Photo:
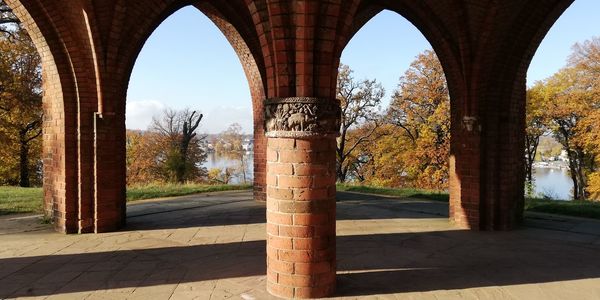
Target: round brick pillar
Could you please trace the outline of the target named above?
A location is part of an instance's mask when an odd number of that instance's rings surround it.
[[[268,139],[267,166],[267,269],[268,276],[267,290],[274,295],[287,298],[316,298],[331,295],[335,289],[336,256],[335,239],[335,184],[336,180],[335,169],[335,138],[327,137],[307,140],[287,138],[272,138]]]
[[[266,100],[265,113],[267,145],[267,289],[271,294],[286,298],[317,298],[330,296],[335,292],[336,256],[335,238],[336,222],[335,208],[336,178],[336,140],[340,116],[339,103],[329,100],[304,97]]]

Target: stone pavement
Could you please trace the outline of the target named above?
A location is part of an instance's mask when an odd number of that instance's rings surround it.
[[[101,299],[274,299],[265,292],[265,205],[251,200],[251,192],[243,191],[189,196],[174,199],[137,202],[128,206],[128,226],[119,232],[94,235],[63,235],[55,233],[35,217],[0,217],[0,298]],[[458,230],[448,224],[446,203],[346,193],[339,193],[337,230],[338,274],[338,296],[342,298],[387,299],[600,299],[600,222],[538,214],[529,215],[524,228],[510,232],[474,232]]]

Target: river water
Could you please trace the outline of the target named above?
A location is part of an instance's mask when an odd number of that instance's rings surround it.
[[[546,196],[553,199],[570,200],[572,197],[572,191],[573,185],[567,169],[536,167],[534,169],[535,191],[536,195],[542,197]],[[207,160],[203,166],[210,170],[212,168],[219,168],[223,169],[227,167],[239,168],[240,162],[217,154],[213,152],[208,154]],[[245,157],[247,164],[246,172],[247,180],[251,183],[253,176],[253,153],[247,153]],[[234,178],[233,178],[231,183],[240,183],[243,181],[240,175]]]
[[[539,196],[546,196],[553,199],[568,200],[572,200],[572,192],[573,184],[567,169],[537,167],[539,168],[534,168],[535,193]]]
[[[240,168],[241,164],[240,160],[234,160],[228,157],[219,155],[214,152],[210,152],[212,153],[208,153],[206,162],[202,166],[209,170],[213,168],[225,169],[226,168]],[[253,181],[253,153],[249,152],[244,156],[246,163],[246,178],[249,183]],[[238,184],[243,183],[243,177],[239,173],[238,176],[233,177],[230,183],[233,184]]]

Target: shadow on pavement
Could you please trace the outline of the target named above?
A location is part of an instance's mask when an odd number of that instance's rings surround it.
[[[186,228],[190,227],[256,224],[266,222],[266,203],[253,201],[250,193],[240,193],[234,197],[226,198],[211,198],[199,195],[194,197],[130,205],[128,209],[127,224],[123,231]],[[344,192],[337,192],[338,220],[389,219],[411,219],[448,218],[448,204],[443,202],[420,201],[413,199],[398,199]]]
[[[579,244],[532,238],[519,232],[501,233],[482,233],[456,230],[433,232],[385,234],[369,234],[337,237],[339,295],[347,296],[473,288],[600,278],[600,262],[597,258],[598,247],[586,247]],[[90,253],[0,259],[0,269],[4,275],[0,280],[0,298],[32,296],[45,296],[58,293],[67,293],[194,282],[252,276],[263,276],[265,272],[265,241],[251,241],[234,243]]]

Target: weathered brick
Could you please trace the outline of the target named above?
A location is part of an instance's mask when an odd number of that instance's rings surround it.
[[[270,293],[281,297],[288,298],[294,298],[294,288],[289,286],[281,285],[277,283],[269,281],[267,281],[267,289]]]
[[[274,224],[285,225],[290,225],[294,224],[293,219],[293,214],[287,213],[282,213],[270,211],[267,211],[267,222]]]
[[[303,214],[292,221],[314,228],[316,236],[328,236],[332,230],[317,217],[308,217],[304,214],[329,215],[329,221],[333,222],[335,206],[328,203],[335,195],[335,139],[323,136],[309,139],[265,138],[263,99],[302,96],[335,99],[337,70],[340,56],[349,39],[370,19],[374,8],[406,12],[433,43],[444,68],[452,96],[452,112],[450,175],[450,219],[464,229],[504,230],[513,228],[523,216],[519,203],[523,202],[522,163],[527,67],[541,39],[571,0],[558,0],[553,2],[508,0],[490,4],[484,11],[476,1],[459,0],[459,5],[434,0],[425,7],[418,2],[405,0],[377,2],[352,0],[340,2],[294,2],[295,6],[276,1],[250,0],[245,2],[208,0],[198,2],[195,6],[205,13],[225,35],[238,55],[248,79],[252,101],[255,141],[254,158],[255,200],[267,200],[267,209],[279,213]],[[44,211],[53,217],[57,231],[72,233],[111,231],[121,227],[125,218],[125,159],[124,102],[129,78],[140,47],[159,23],[187,2],[172,0],[104,1],[101,5],[86,5],[84,1],[28,1],[6,0],[22,21],[41,55],[44,73]],[[332,262],[323,287],[286,286],[277,284],[273,271],[269,273],[268,288],[274,294],[286,297],[318,297],[330,295],[335,290],[330,275],[335,273],[334,256]],[[475,117],[474,130],[466,130],[463,117]],[[455,49],[477,49],[477,55],[456,55]],[[279,224],[269,224],[268,232],[279,234]],[[308,240],[300,242],[306,247],[320,243]],[[487,37],[483,39],[457,39],[462,36]],[[278,163],[267,172],[267,161]],[[95,120],[96,112],[103,112],[104,118]],[[514,14],[525,9],[535,14]],[[297,177],[286,177],[279,183],[276,175]],[[291,219],[283,218],[276,222],[287,223]]]
[[[313,184],[313,177],[311,176],[280,175],[278,178],[277,184],[278,188],[282,189],[291,188],[302,188],[311,187]]]
[[[311,226],[279,226],[279,236],[286,237],[308,238],[314,236],[314,228]]]

